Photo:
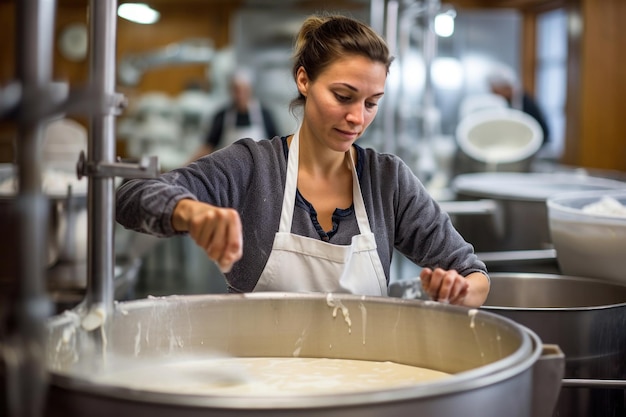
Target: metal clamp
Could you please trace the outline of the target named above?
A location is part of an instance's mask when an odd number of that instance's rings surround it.
[[[117,157],[117,162],[113,163],[101,162],[90,162],[86,160],[85,152],[81,151],[77,165],[77,175],[80,180],[83,176],[94,177],[101,177],[144,178],[153,178],[157,176],[160,170],[157,156],[144,156],[137,162],[123,162],[121,158]]]
[[[96,91],[93,87],[69,89],[69,85],[64,82],[51,82],[46,86],[38,89],[32,88],[26,88],[19,82],[15,81],[0,89],[0,119],[17,119],[29,122],[52,118],[65,114],[98,115],[119,115],[128,104],[127,98],[121,93],[106,94]]]
[[[84,114],[92,116],[103,115],[119,115],[128,104],[127,98],[122,93],[116,93],[108,94],[97,91],[92,87],[70,90],[68,101],[62,104],[60,111],[71,114]]]
[[[41,86],[30,86],[18,81],[13,81],[5,87],[0,89],[0,119],[12,119],[29,124],[56,117],[63,112],[63,105],[67,100],[69,93],[69,85],[64,82],[50,82]]]

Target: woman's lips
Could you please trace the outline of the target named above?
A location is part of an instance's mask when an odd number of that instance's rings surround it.
[[[347,131],[339,129],[336,129],[341,135],[347,138],[352,139],[358,137],[359,133],[357,132]]]

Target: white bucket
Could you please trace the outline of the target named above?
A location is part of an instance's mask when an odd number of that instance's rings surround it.
[[[460,149],[471,158],[489,165],[506,164],[525,160],[533,156],[539,149],[543,142],[543,134],[539,123],[531,116],[519,110],[508,108],[492,108],[470,113],[461,120],[456,130],[457,141]]]

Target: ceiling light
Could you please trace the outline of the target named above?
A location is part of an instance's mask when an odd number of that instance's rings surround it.
[[[437,14],[434,19],[434,28],[435,32],[438,36],[445,37],[449,37],[454,33],[454,29],[456,13],[454,10],[449,10],[442,13]]]
[[[118,16],[119,16],[130,21],[142,24],[152,24],[158,21],[160,17],[160,13],[143,3],[123,3],[118,8]]]

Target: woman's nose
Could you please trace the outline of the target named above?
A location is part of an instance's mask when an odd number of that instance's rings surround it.
[[[360,125],[364,123],[365,118],[364,114],[365,110],[365,105],[362,103],[354,103],[350,108],[345,118],[351,123],[358,125]]]

